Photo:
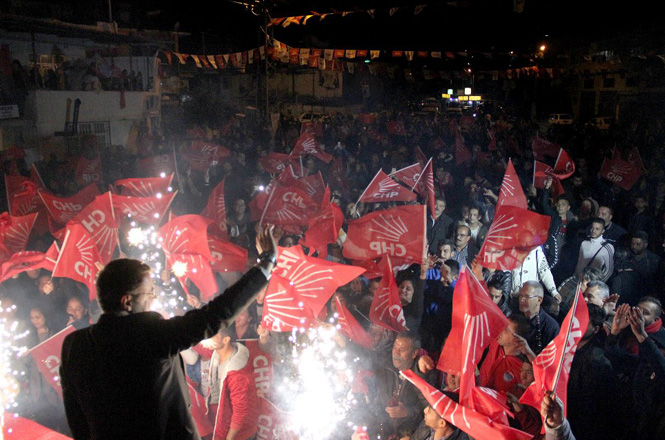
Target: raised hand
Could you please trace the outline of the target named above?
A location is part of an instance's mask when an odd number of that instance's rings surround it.
[[[624,329],[629,325],[629,320],[630,306],[627,304],[622,304],[616,309],[616,313],[612,322],[611,333],[613,335],[617,335]]]

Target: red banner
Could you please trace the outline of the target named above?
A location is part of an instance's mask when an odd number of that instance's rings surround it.
[[[289,332],[295,329],[305,328],[311,325],[316,319],[310,308],[300,299],[293,286],[289,280],[278,275],[273,274],[270,281],[264,301],[262,321],[262,325],[269,330],[275,332]]]
[[[248,250],[246,249],[211,235],[208,235],[208,243],[212,257],[210,261],[211,268],[216,272],[239,271],[244,272],[247,266],[248,256]]]
[[[34,227],[38,235],[43,235],[48,229],[48,214],[45,206],[39,194],[38,189],[43,187],[38,183],[22,176],[15,176],[5,175],[6,194],[9,213],[14,216],[23,216],[34,213],[39,213]]]
[[[497,207],[504,205],[510,205],[525,209],[528,207],[526,198],[511,159],[509,159],[501,186],[497,203]]]
[[[321,160],[326,163],[329,163],[333,160],[333,156],[323,151],[317,142],[313,134],[305,131],[297,140],[291,154],[294,155],[311,155]]]
[[[391,174],[392,177],[402,182],[410,188],[414,188],[420,177],[422,173],[424,167],[420,163],[416,163],[402,169],[398,170]]]
[[[540,161],[545,160],[545,157],[557,157],[561,148],[559,145],[537,135],[533,139],[531,144],[533,153],[535,159]]]
[[[191,145],[180,153],[183,158],[190,163],[192,169],[204,172],[208,170],[210,166],[216,165],[217,163],[230,156],[230,151],[221,145],[219,145],[199,140],[191,141]]]
[[[78,223],[84,227],[86,231],[95,242],[103,264],[107,264],[111,259],[118,242],[118,226],[115,220],[111,193],[108,192],[104,194],[96,197],[94,201],[90,203],[75,217],[67,224]]]
[[[372,300],[369,317],[371,322],[392,331],[400,332],[406,330],[406,322],[401,303],[397,286],[389,256],[385,256],[386,262],[381,280]]]
[[[435,213],[435,205],[434,182],[434,177],[432,165],[432,159],[430,158],[425,167],[423,172],[416,183],[415,188],[416,193],[425,200],[430,212],[432,218],[436,218]]]
[[[642,174],[642,170],[630,162],[619,158],[612,158],[610,159],[604,159],[600,172],[601,176],[625,190],[628,191],[638,182]]]
[[[222,238],[228,237],[226,218],[226,212],[224,186],[224,179],[212,190],[207,203],[201,214],[203,216],[209,219],[213,222],[209,228],[211,233]]]
[[[38,369],[47,383],[56,390],[62,399],[62,390],[59,373],[59,369],[61,364],[61,353],[63,342],[66,336],[74,332],[75,328],[72,325],[67,327],[31,349],[29,352],[32,356]]]
[[[165,177],[170,174],[176,173],[177,167],[175,157],[175,152],[174,152],[139,159],[139,168],[148,176],[154,177],[155,176],[161,176]]]
[[[245,344],[249,351],[250,355],[249,361],[252,367],[254,380],[257,391],[260,391],[264,397],[269,397],[272,395],[273,387],[273,361],[272,356],[261,348],[259,341],[251,340],[246,340]]]
[[[56,262],[59,254],[55,240],[47,253],[35,251],[25,251],[16,253],[0,265],[0,283],[5,281],[20,273],[30,270],[45,269],[49,271],[53,271]]]
[[[361,347],[368,349],[372,349],[374,345],[373,339],[371,337],[353,316],[350,312],[341,302],[338,297],[335,298],[338,317],[337,321],[340,327],[339,331]]]
[[[0,259],[9,258],[13,253],[24,251],[27,245],[29,237],[38,215],[37,213],[20,216],[10,216],[7,212],[0,214],[0,248],[3,250],[0,253]]]
[[[342,211],[335,203],[328,203],[328,206],[322,209],[320,213],[309,221],[309,226],[304,237],[300,242],[304,246],[315,249],[318,253],[318,258],[325,258],[327,255],[327,245],[333,243],[337,240],[339,231],[342,226],[344,218]]]
[[[415,262],[422,262],[423,254],[426,243],[426,207],[421,205],[406,205],[398,207],[374,212],[353,221],[349,224],[347,236],[343,250],[344,257],[355,260],[368,260],[377,258],[385,254],[401,259],[411,258]]]
[[[401,121],[397,121],[393,120],[386,123],[386,127],[389,134],[397,136],[406,136],[407,134],[403,124]]]
[[[472,154],[466,146],[463,136],[458,132],[456,132],[455,137],[455,152],[456,164],[459,165],[463,163],[472,159]]]

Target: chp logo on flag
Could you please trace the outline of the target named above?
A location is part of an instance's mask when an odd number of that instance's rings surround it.
[[[47,383],[56,390],[62,400],[62,388],[60,380],[59,371],[61,363],[61,352],[63,343],[66,336],[74,332],[75,328],[71,325],[34,347],[25,354],[30,353],[32,356],[38,369]]]
[[[285,332],[290,331],[308,326],[315,318],[312,312],[298,296],[291,282],[287,279],[273,273],[265,297],[262,321],[264,326],[271,331],[278,332]]]
[[[104,264],[108,263],[111,259],[116,246],[118,242],[118,226],[115,220],[110,191],[100,196],[96,197],[94,201],[86,206],[70,223],[79,223],[84,227],[96,244],[100,255]]]
[[[374,295],[370,309],[370,320],[374,323],[390,330],[399,332],[407,329],[406,322],[400,299],[398,290],[389,256],[385,256],[386,262],[384,269],[383,276]]]
[[[36,213],[23,216],[10,216],[7,212],[0,214],[0,242],[6,249],[12,253],[20,252],[25,250],[31,231],[35,223],[38,214]]]
[[[154,224],[159,224],[178,191],[161,196],[158,195],[146,197],[139,197],[116,195],[112,195],[113,208],[116,216],[121,217],[127,216],[134,220],[141,223]]]
[[[95,242],[88,234],[82,225],[74,223],[67,226],[66,233],[60,253],[52,274],[53,277],[62,277],[69,278],[84,284],[89,288],[90,301],[96,299],[95,279],[101,266],[101,260]]]

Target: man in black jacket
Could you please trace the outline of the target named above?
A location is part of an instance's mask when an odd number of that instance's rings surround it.
[[[270,228],[265,228],[257,238],[257,247],[261,255],[259,264],[246,273],[238,282],[201,309],[189,311],[185,315],[166,320],[158,313],[149,311],[155,295],[149,267],[138,260],[122,259],[111,261],[100,274],[97,282],[98,298],[104,313],[96,324],[68,335],[64,342],[62,352],[61,378],[66,414],[74,439],[200,439],[193,419],[188,409],[189,403],[184,371],[179,352],[194,345],[203,339],[211,337],[221,328],[229,327],[235,319],[264,289],[276,261],[277,247]]]

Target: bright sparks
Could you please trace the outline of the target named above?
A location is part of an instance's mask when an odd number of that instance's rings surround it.
[[[142,244],[146,241],[146,232],[139,228],[133,228],[128,231],[127,238],[129,244],[133,246],[137,247]]]
[[[176,261],[175,261],[172,266],[171,270],[174,275],[179,278],[184,277],[188,270],[187,263],[188,262]]]

